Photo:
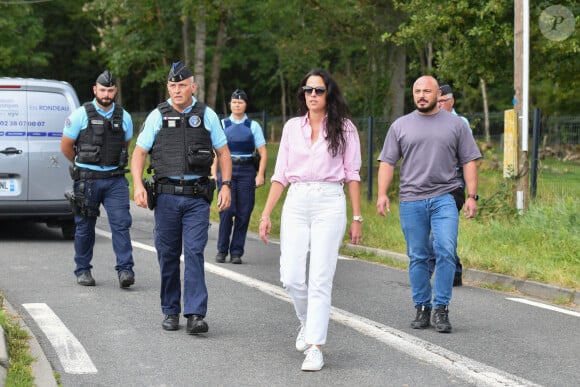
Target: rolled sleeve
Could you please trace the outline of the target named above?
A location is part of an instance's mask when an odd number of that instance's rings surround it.
[[[361,181],[360,170],[362,163],[360,141],[357,129],[349,119],[346,124],[345,132],[346,136],[346,146],[344,156],[344,160],[345,182],[354,181]]]

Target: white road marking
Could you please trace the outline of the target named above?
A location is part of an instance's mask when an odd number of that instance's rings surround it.
[[[379,341],[391,347],[415,358],[426,362],[442,369],[457,378],[477,386],[540,386],[530,381],[524,379],[458,354],[398,330],[335,307],[331,307],[331,319]],[[289,303],[293,302],[282,287],[273,285],[224,268],[217,265],[205,262],[206,271],[237,282],[258,290],[273,297]],[[155,247],[138,242],[132,242],[134,247],[156,253]],[[110,239],[111,233],[97,229],[97,234]]]
[[[65,371],[70,374],[92,374],[97,373],[97,369],[82,345],[52,310],[49,306],[43,303],[28,303],[22,305],[35,321],[51,343]]]
[[[545,309],[558,312],[561,313],[570,315],[576,317],[580,317],[580,313],[573,311],[546,304],[525,299],[519,298],[514,298],[508,297],[505,299],[512,301],[518,302]]]

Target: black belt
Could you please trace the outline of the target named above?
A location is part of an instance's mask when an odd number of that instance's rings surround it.
[[[192,186],[198,184],[204,184],[208,181],[208,177],[200,177],[202,178],[190,179],[184,179],[162,178],[157,179],[157,183],[160,184],[168,185],[183,186]]]
[[[232,163],[235,164],[241,165],[248,164],[252,164],[253,162],[253,157],[232,157]]]
[[[195,196],[193,197],[202,195],[205,191],[207,187],[206,186],[209,182],[207,178],[201,178],[197,179],[187,180],[163,179],[159,180],[156,185],[156,193],[162,193],[178,195]]]
[[[197,185],[193,185],[183,186],[167,184],[157,184],[156,189],[156,193],[162,193],[178,195],[195,196],[200,195],[200,187]]]
[[[85,180],[86,179],[102,179],[107,178],[124,175],[129,172],[129,170],[123,169],[119,169],[108,171],[97,171],[86,169],[82,169],[76,168],[73,172],[74,176],[74,180],[81,179]]]

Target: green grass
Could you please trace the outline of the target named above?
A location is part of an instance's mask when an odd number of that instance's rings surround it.
[[[7,337],[9,360],[10,364],[5,382],[5,386],[24,387],[34,386],[34,378],[32,372],[32,364],[35,359],[30,354],[30,349],[28,344],[29,336],[27,332],[21,328],[17,320],[14,316],[10,316],[3,307],[3,297],[0,293],[0,325],[2,326]]]
[[[513,182],[509,179],[504,179],[498,156],[486,154],[485,160],[496,161],[482,164],[480,168],[478,215],[474,220],[466,220],[461,216],[458,243],[458,253],[465,267],[508,275],[524,280],[536,281],[580,290],[580,162],[565,162],[557,160],[542,160],[538,176],[537,195],[530,203],[529,207],[523,215],[518,215],[512,202]],[[373,198],[370,202],[366,200],[367,195],[366,182],[362,184],[362,211],[365,221],[363,225],[363,245],[405,254],[406,246],[399,222],[398,201],[396,195],[391,195],[391,211],[385,219],[376,213],[376,172]],[[274,168],[277,150],[277,144],[268,144],[268,165],[266,186],[256,189],[256,204],[250,223],[250,231],[257,232],[261,213],[267,197],[270,184],[269,179]],[[279,222],[284,195],[271,215],[273,228],[271,232],[272,238],[279,238]],[[360,259],[382,262],[392,266],[400,265],[382,257],[377,257],[367,253],[349,251],[348,254]],[[219,221],[217,209],[212,205],[211,219],[215,222]]]

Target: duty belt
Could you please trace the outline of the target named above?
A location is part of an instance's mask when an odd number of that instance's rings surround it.
[[[239,165],[252,164],[253,162],[253,157],[237,157],[233,156],[232,159],[232,163],[235,164]]]
[[[107,178],[124,175],[129,172],[129,170],[123,169],[117,169],[109,171],[97,171],[81,168],[75,166],[71,168],[70,173],[73,180],[77,180],[82,179],[82,180],[91,179],[102,179]]]
[[[178,180],[166,178],[168,179],[159,179],[156,185],[156,192],[170,194],[192,196],[198,196],[202,195],[205,191],[208,183],[208,179],[204,178],[185,180]]]

